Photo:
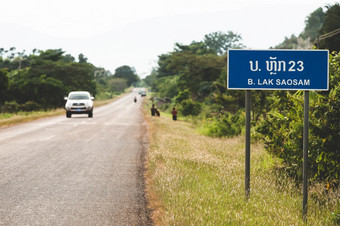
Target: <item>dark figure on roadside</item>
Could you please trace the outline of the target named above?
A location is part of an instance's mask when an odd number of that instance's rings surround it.
[[[137,98],[135,96],[134,98],[134,102],[136,103],[137,102]]]
[[[160,111],[159,113],[158,109],[156,109],[156,114],[159,118],[160,116]]]
[[[153,103],[152,105],[151,112],[151,116],[155,116],[156,114],[157,109],[155,107]]]
[[[177,109],[176,111],[175,107],[173,107],[172,114],[173,120],[176,121],[177,119]]]

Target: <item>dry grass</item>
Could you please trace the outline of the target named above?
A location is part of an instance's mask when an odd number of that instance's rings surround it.
[[[152,118],[146,115],[149,126],[150,144],[147,167],[147,183],[148,197],[150,201],[150,208],[154,209],[153,218],[156,225],[304,225],[301,214],[302,204],[301,189],[296,187],[294,183],[287,178],[277,178],[272,171],[273,167],[279,163],[276,159],[267,154],[261,144],[252,144],[251,151],[251,192],[250,199],[246,201],[244,191],[244,137],[240,137],[219,139],[203,136],[197,133],[190,123],[180,121],[174,122],[168,117]],[[321,203],[312,198],[309,199],[308,225],[332,225],[331,213],[339,202],[338,198],[339,193],[334,193],[326,195],[320,194],[327,203]],[[311,193],[318,188],[312,187]]]
[[[6,113],[0,114],[0,128],[27,122],[35,120],[40,118],[49,117],[60,115],[65,113],[65,109],[55,109],[57,110],[45,111],[25,112],[20,112],[13,114]]]

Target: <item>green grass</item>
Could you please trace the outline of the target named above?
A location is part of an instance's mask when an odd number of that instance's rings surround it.
[[[302,218],[302,201],[301,188],[288,178],[283,176],[278,177],[274,172],[274,168],[280,164],[279,160],[271,156],[266,152],[261,144],[252,144],[251,151],[251,191],[249,200],[245,200],[244,185],[244,140],[243,136],[231,138],[212,138],[198,134],[192,124],[181,120],[173,122],[169,116],[162,114],[160,118],[150,118],[147,113],[147,120],[149,125],[150,141],[147,168],[147,191],[150,202],[150,208],[154,209],[153,219],[157,225],[304,225]],[[332,214],[339,206],[338,191],[330,192],[326,195],[323,188],[312,186],[309,191],[310,196],[317,195],[317,199],[309,198],[308,225],[333,225]]]

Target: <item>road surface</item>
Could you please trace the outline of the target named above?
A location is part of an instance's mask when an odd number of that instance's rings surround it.
[[[85,115],[72,115],[72,119],[63,116],[41,119],[33,122],[7,128],[0,129],[0,225],[152,225],[146,205],[146,200],[144,192],[143,161],[147,140],[145,132],[146,126],[141,110],[141,97],[136,93],[132,93],[106,106],[94,108],[93,119]],[[132,102],[135,95],[138,99],[137,103]]]

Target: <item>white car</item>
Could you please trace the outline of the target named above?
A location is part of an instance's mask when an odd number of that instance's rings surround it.
[[[65,97],[66,102],[65,106],[66,112],[66,118],[70,118],[72,114],[88,114],[88,117],[93,117],[93,101],[94,97],[91,96],[89,92],[85,91],[74,91],[69,93],[68,97]]]
[[[140,95],[141,93],[141,97],[147,96],[146,95],[146,91],[142,90],[144,91],[141,91]]]

